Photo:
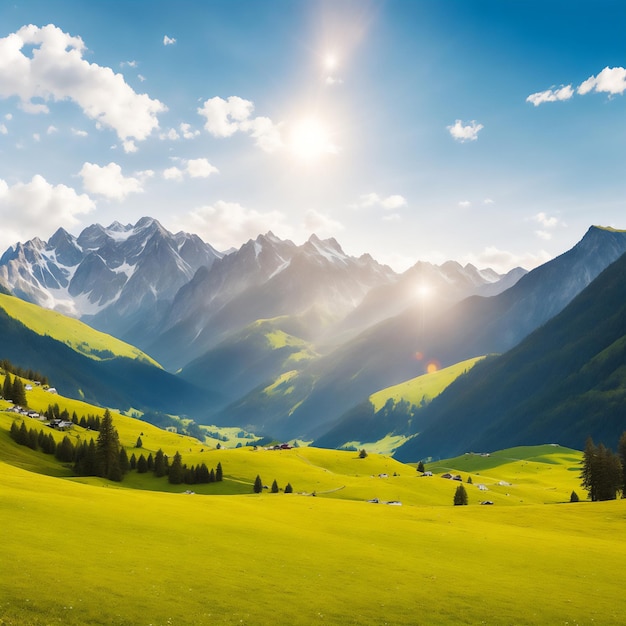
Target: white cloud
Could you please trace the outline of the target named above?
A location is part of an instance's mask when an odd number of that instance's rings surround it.
[[[143,181],[147,178],[152,177],[153,173],[151,170],[140,172],[134,177],[124,177],[120,166],[113,162],[103,167],[96,164],[85,162],[79,174],[82,178],[84,188],[90,193],[100,195],[110,199],[119,200],[123,200],[131,193],[140,193],[144,191],[143,186]]]
[[[471,263],[480,268],[485,268],[489,267],[500,273],[505,273],[516,267],[521,267],[530,270],[550,260],[553,257],[547,252],[542,250],[536,254],[529,253],[522,255],[517,255],[508,251],[501,250],[494,246],[487,246],[481,253],[466,255],[463,260],[464,263]]]
[[[549,89],[545,91],[536,93],[529,95],[526,99],[527,102],[531,102],[535,107],[543,103],[569,100],[573,96],[574,92],[570,84],[566,86],[563,86],[558,89]]]
[[[58,128],[53,125],[50,125],[47,129],[46,133],[48,134],[48,135],[57,133],[58,132]]]
[[[0,179],[0,212],[2,216],[2,228],[0,232],[0,242],[2,249],[30,237],[43,235],[46,231],[51,233],[61,225],[67,226],[78,223],[77,215],[89,213],[95,208],[94,202],[85,194],[77,194],[75,190],[64,185],[52,185],[39,175],[35,175],[29,183],[18,183],[10,187],[4,180]]]
[[[165,35],[163,39],[163,45],[166,46],[175,44],[177,40],[175,39],[177,38],[170,38],[169,36]]]
[[[120,63],[120,67],[124,67],[126,66],[130,67],[135,68],[139,65],[138,64],[136,60],[131,60],[133,61],[124,61]]]
[[[538,230],[536,230],[535,233],[538,238],[545,240],[549,240],[552,238],[552,234],[546,231]]]
[[[191,125],[187,123],[181,123],[179,126],[180,131],[184,139],[191,139],[201,134],[199,130],[192,130]]]
[[[307,234],[316,233],[319,237],[325,237],[332,236],[341,231],[344,230],[344,226],[338,221],[313,209],[309,209],[305,214],[304,219],[304,229]]]
[[[458,202],[458,206],[461,208],[468,208],[471,206],[471,202],[467,200],[463,200],[465,201],[460,201]]]
[[[136,145],[134,141],[130,140],[126,140],[122,142],[123,149],[125,153],[134,153],[138,150]]]
[[[290,230],[285,224],[285,216],[281,212],[275,211],[262,213],[252,209],[248,209],[235,202],[220,201],[210,205],[200,207],[179,218],[175,218],[173,226],[176,230],[182,230],[196,233],[206,241],[210,241],[216,248],[224,250],[234,246],[240,246],[249,239],[256,238],[258,234],[272,230],[279,236],[289,236]]]
[[[385,197],[383,197],[376,193],[372,192],[360,196],[358,203],[351,205],[351,208],[367,208],[376,206],[388,210],[392,210],[407,206],[407,201],[403,196],[396,194]]]
[[[37,142],[39,142],[41,137],[39,133],[34,133],[33,135],[33,139]]]
[[[163,171],[163,177],[165,180],[169,180],[182,181],[184,178],[184,172],[177,167],[173,166]]]
[[[607,65],[597,76],[592,76],[582,83],[577,89],[578,94],[583,95],[592,91],[608,93],[612,95],[625,93],[626,89],[626,68],[620,67],[609,68]]]
[[[5,124],[0,124],[0,134],[6,135],[7,133],[8,135],[8,130]]]
[[[87,137],[88,135],[88,133],[87,132],[83,130],[77,129],[72,128],[71,131],[74,136],[83,137]]]
[[[140,81],[141,82],[145,82],[146,78],[141,74],[138,74],[137,76]]]
[[[202,107],[197,110],[200,115],[206,118],[205,129],[211,134],[216,137],[228,137],[232,135],[240,129],[240,122],[248,119],[254,110],[254,103],[236,96],[231,96],[226,100],[219,97],[214,97],[205,101]]]
[[[71,36],[52,24],[42,28],[33,25],[25,26],[15,33],[0,39],[0,98],[19,97],[22,109],[30,113],[48,113],[48,106],[40,102],[70,100],[79,105],[85,115],[99,124],[113,129],[121,140],[133,139],[144,140],[158,125],[157,115],[167,109],[162,103],[143,94],[137,94],[124,80],[123,75],[114,73],[112,69],[88,62],[83,57],[85,46],[81,38]],[[32,45],[32,57],[23,53],[23,48],[30,50]]]
[[[531,218],[545,228],[554,228],[559,222],[558,218],[554,217],[550,217],[544,212],[540,212]]]
[[[485,198],[483,202],[483,204],[488,205],[494,204],[494,200],[490,198]]]
[[[198,113],[206,119],[204,127],[209,133],[216,137],[228,137],[239,131],[248,132],[256,141],[256,145],[268,153],[272,153],[283,147],[280,131],[280,124],[275,124],[267,117],[251,117],[254,110],[254,103],[236,96],[231,96],[226,100],[219,97],[214,97],[205,101],[202,107],[197,109]]]
[[[212,174],[220,171],[205,158],[199,158],[197,159],[191,159],[187,161],[186,168],[188,175],[193,178],[207,178]]]
[[[205,158],[191,159],[187,160],[177,158],[173,159],[184,164],[184,169],[174,166],[163,171],[163,178],[168,180],[183,181],[185,174],[191,178],[206,178],[215,173],[219,173],[218,168],[213,165]]]
[[[13,117],[11,113],[8,113],[3,117],[8,121],[12,120]]]
[[[481,124],[477,123],[476,121],[472,121],[465,125],[464,126],[462,120],[456,119],[454,126],[448,126],[447,128],[451,135],[454,139],[461,142],[470,141],[476,141],[479,131],[485,127]]]
[[[158,137],[162,140],[170,140],[174,141],[179,139],[181,137],[175,129],[172,128],[167,131],[167,133],[161,133]]]

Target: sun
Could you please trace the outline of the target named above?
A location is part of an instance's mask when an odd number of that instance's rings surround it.
[[[324,155],[336,152],[335,148],[330,141],[330,135],[328,130],[324,123],[317,118],[313,117],[304,118],[294,124],[291,131],[290,140],[290,147],[293,154],[305,160],[316,160]]]

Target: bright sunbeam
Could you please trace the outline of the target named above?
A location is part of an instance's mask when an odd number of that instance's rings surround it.
[[[332,53],[328,53],[325,57],[324,62],[325,68],[328,70],[332,70],[336,68],[337,64],[337,60],[336,56]]]
[[[315,160],[325,154],[332,153],[336,151],[334,147],[331,143],[328,131],[324,124],[315,118],[306,118],[296,123],[293,127],[290,138],[290,146],[293,153],[300,158],[307,160]]]
[[[415,292],[416,297],[420,300],[424,301],[431,297],[432,293],[432,287],[426,283],[422,283],[416,287]]]

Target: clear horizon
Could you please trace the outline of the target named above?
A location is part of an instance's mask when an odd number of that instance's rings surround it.
[[[296,3],[287,1],[193,2],[138,1],[123,6],[112,1],[20,0],[0,6],[0,178],[1,250],[37,236],[47,240],[60,225],[75,235],[90,224],[133,223],[147,214],[172,231],[191,231],[222,251],[269,231],[300,244],[313,233],[322,238],[335,237],[349,255],[369,254],[400,272],[420,260],[439,264],[449,259],[503,272],[520,265],[529,270],[576,245],[591,225],[625,228],[626,117],[623,112],[626,81],[622,26],[626,20],[626,4],[617,1],[504,3],[492,0],[457,3],[428,0],[348,0]]]

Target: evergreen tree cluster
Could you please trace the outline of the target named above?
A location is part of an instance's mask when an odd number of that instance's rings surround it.
[[[49,383],[48,378],[40,373],[32,370],[33,369],[26,369],[13,365],[8,359],[0,360],[0,369],[5,373],[11,373],[25,379],[38,382],[42,385],[48,385]]]
[[[16,406],[27,407],[27,402],[25,388],[21,379],[17,376],[12,380],[9,372],[7,372],[2,387],[2,395],[5,399],[13,402]]]
[[[185,484],[189,485],[198,484],[204,484],[216,482],[221,482],[223,479],[223,470],[220,462],[218,462],[217,467],[209,470],[205,463],[189,467],[183,463],[181,454],[177,451],[169,467],[166,472],[168,476],[168,481],[172,484]],[[156,455],[163,451],[159,450]]]
[[[619,492],[626,493],[626,474],[624,470],[624,464],[626,464],[626,430],[619,439],[618,454],[614,453],[602,443],[596,446],[591,438],[587,439],[583,455],[583,468],[580,476],[582,486],[588,493],[590,500],[595,501],[615,500]]]
[[[61,409],[58,403],[53,404],[55,405],[49,404],[47,408],[43,413],[44,417],[49,420],[60,419],[66,421],[71,421],[75,424],[80,426],[83,428],[98,431],[100,430],[101,419],[99,416],[89,414],[86,416],[84,415],[79,418],[75,411],[70,415],[67,409]]]

